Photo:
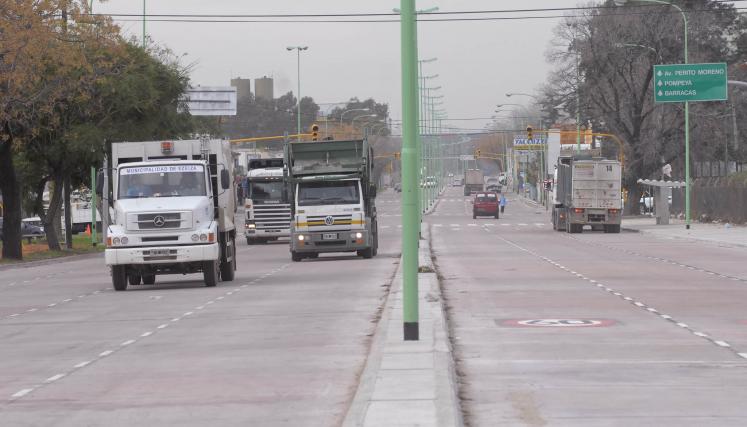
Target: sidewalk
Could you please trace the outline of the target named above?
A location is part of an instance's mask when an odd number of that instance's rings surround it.
[[[403,341],[403,333],[401,271],[397,273],[383,313],[376,330],[371,350],[354,399],[343,423],[344,427],[398,427],[411,426],[458,427],[463,425],[462,416],[458,399],[456,378],[438,280],[430,257],[429,240],[429,230],[423,229],[424,240],[420,241],[419,283],[420,341]]]
[[[747,247],[747,226],[739,225],[712,224],[693,222],[689,230],[686,229],[684,221],[673,219],[669,225],[656,225],[656,219],[653,217],[633,217],[629,218],[623,218],[622,223],[623,230],[639,232],[662,238],[679,239],[708,242],[732,246]]]

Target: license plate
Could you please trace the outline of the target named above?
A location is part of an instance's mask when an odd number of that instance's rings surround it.
[[[326,233],[322,235],[322,240],[336,240],[338,235],[335,233]]]
[[[167,249],[153,249],[149,251],[149,255],[152,256],[168,256],[169,254],[169,250]]]

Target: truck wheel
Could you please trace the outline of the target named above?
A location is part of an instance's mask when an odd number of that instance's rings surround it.
[[[569,224],[568,227],[568,232],[574,234],[582,233],[583,225],[581,224]]]
[[[373,246],[373,256],[376,256],[378,253],[378,232],[374,235]]]
[[[148,275],[143,275],[142,278],[143,284],[148,285],[153,285],[155,282],[156,278],[154,274],[150,274]]]
[[[134,286],[139,285],[141,281],[141,277],[140,275],[132,274],[130,275],[128,275],[128,280],[130,285]]]
[[[374,248],[370,247],[369,248],[362,250],[357,251],[357,255],[362,257],[365,259],[369,259],[373,257],[373,249]]]
[[[203,272],[204,280],[206,287],[215,287],[219,280],[219,274],[218,261],[204,261],[203,266]]]
[[[604,226],[604,232],[607,233],[620,233],[621,226],[618,224],[609,224]]]
[[[236,264],[236,257],[235,242],[232,238],[230,248],[232,260],[225,262],[221,262],[220,267],[220,275],[222,281],[233,281],[235,276]]]
[[[300,254],[294,251],[291,251],[291,257],[293,262],[300,262],[303,258],[304,257]]]
[[[122,265],[115,265],[111,268],[113,288],[117,291],[125,291],[127,288],[127,283],[126,266]]]
[[[246,239],[247,245],[253,245],[254,243],[255,242],[251,239],[247,237]]]

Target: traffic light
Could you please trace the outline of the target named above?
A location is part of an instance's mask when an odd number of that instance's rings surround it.
[[[527,140],[530,140],[530,142],[533,138],[533,129],[531,126],[527,126],[526,130],[527,136]]]
[[[312,124],[311,129],[312,137],[312,141],[318,141],[318,136],[319,126],[316,124]]]
[[[479,149],[477,149],[476,152],[476,158],[480,158],[481,154],[481,150]]]

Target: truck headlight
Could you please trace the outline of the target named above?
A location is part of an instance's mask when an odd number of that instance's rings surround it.
[[[200,237],[198,234],[194,234],[191,236],[191,240],[194,242],[195,242],[199,241]]]
[[[122,245],[127,245],[129,241],[128,237],[124,236],[120,239]]]
[[[298,235],[298,237],[297,237],[299,241],[303,241],[305,240],[305,236],[303,235]]]
[[[248,224],[246,224],[246,228],[253,229],[257,228],[256,227],[256,224],[252,223]]]
[[[351,233],[350,237],[353,239],[362,239],[363,235],[361,232],[354,232],[356,233]]]
[[[200,241],[204,242],[208,240],[208,238],[207,234],[203,233],[201,234],[200,235]]]
[[[114,237],[112,240],[112,242],[115,246],[120,244],[120,238],[118,237]]]

